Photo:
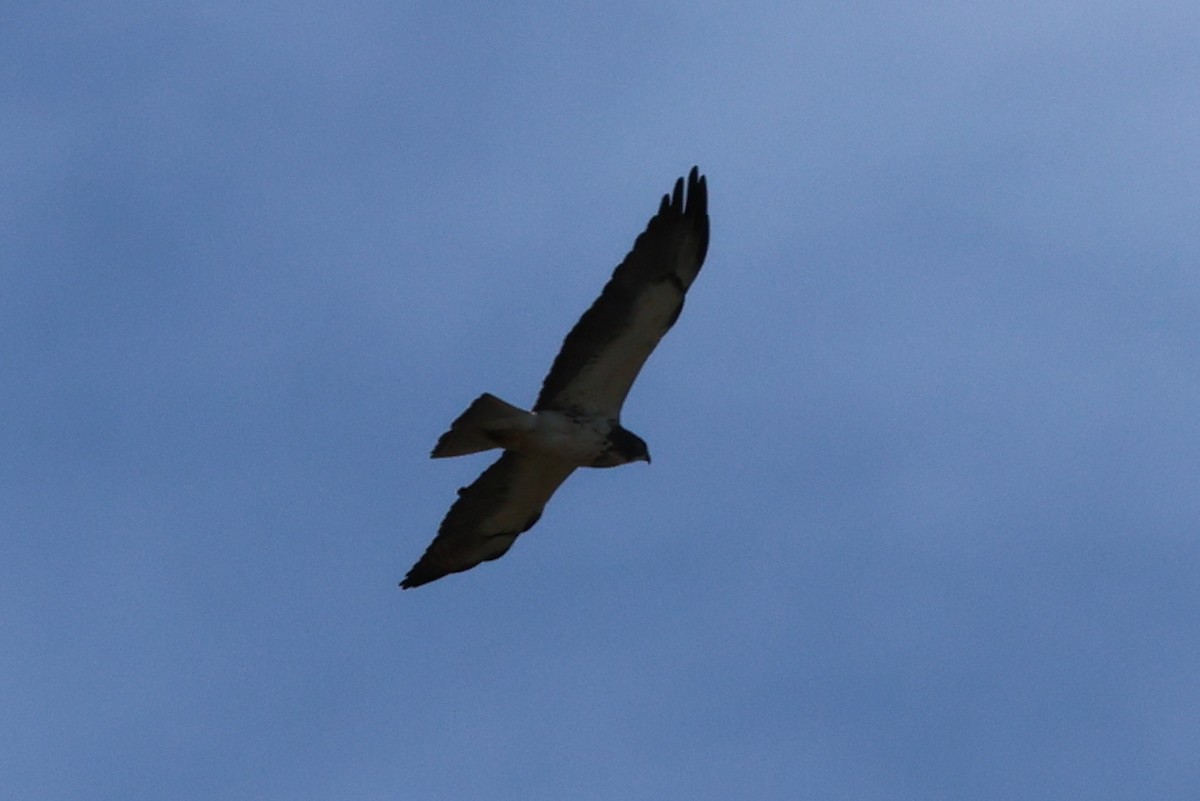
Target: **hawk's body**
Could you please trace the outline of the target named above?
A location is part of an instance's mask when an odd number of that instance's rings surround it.
[[[687,291],[703,264],[709,239],[706,181],[694,167],[687,179],[685,204],[684,179],[679,179],[598,298],[569,333],[544,382],[533,411],[527,412],[488,394],[479,396],[442,437],[431,455],[437,458],[461,455],[500,447],[506,452],[471,485],[461,489],[430,547],[401,583],[403,588],[415,587],[503,555],[517,537],[536,523],[551,495],[577,467],[608,467],[650,459],[645,443],[619,424],[624,399],[650,353],[679,316]]]

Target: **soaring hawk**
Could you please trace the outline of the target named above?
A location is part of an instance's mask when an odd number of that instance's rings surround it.
[[[685,183],[680,177],[597,299],[568,334],[545,379],[532,411],[525,411],[488,393],[478,397],[441,437],[432,452],[432,458],[452,457],[501,447],[505,452],[468,487],[462,488],[429,547],[400,584],[410,589],[504,555],[516,539],[536,523],[550,497],[577,467],[609,467],[651,459],[645,442],[620,424],[620,412],[632,384],[654,348],[679,317],[686,294],[704,262],[709,240],[706,179],[693,167]]]

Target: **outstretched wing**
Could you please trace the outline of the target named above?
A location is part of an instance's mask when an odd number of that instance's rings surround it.
[[[598,298],[569,333],[546,378],[534,408],[570,411],[616,419],[632,384],[653,349],[678,318],[687,291],[703,264],[709,241],[706,180],[694,166],[688,176],[685,195],[683,178],[677,180],[672,195],[664,195],[659,209],[616,270]]]
[[[457,499],[442,522],[437,535],[421,558],[406,575],[400,586],[405,589],[431,582],[448,574],[467,570],[484,561],[496,559],[503,555],[519,535],[532,527],[540,517],[545,504],[575,468],[572,463],[543,456],[506,452],[469,486],[459,490]]]

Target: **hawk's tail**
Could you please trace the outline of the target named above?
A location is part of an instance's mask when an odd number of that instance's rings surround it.
[[[451,425],[450,429],[440,437],[431,454],[432,458],[445,458],[473,453],[514,444],[519,436],[533,427],[533,415],[486,392],[475,400]]]

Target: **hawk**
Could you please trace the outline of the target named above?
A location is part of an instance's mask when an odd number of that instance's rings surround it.
[[[518,536],[534,526],[553,493],[578,467],[609,467],[651,459],[645,441],[622,426],[619,415],[628,392],[651,352],[679,317],[687,291],[704,263],[709,241],[706,180],[694,166],[686,180],[679,178],[598,297],[566,337],[530,412],[488,394],[479,396],[439,439],[430,456],[446,458],[500,448],[505,452],[469,486],[461,488],[430,546],[401,582],[401,588],[413,588],[505,555]]]

